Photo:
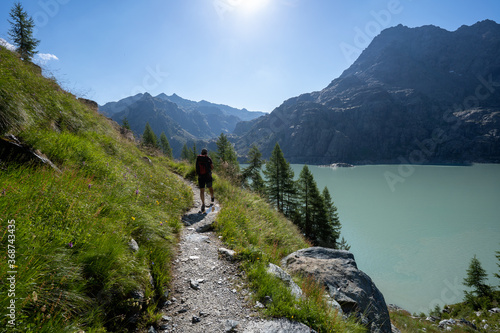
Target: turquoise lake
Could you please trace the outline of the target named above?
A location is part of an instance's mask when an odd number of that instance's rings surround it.
[[[386,302],[396,304],[413,313],[427,312],[435,306],[460,302],[463,298],[463,280],[472,257],[476,255],[489,275],[491,285],[498,286],[500,281],[492,276],[498,270],[495,252],[500,250],[500,165],[488,164],[478,164],[471,166],[446,166],[394,165],[359,166],[351,168],[336,168],[309,166],[321,191],[327,185],[337,207],[342,227],[342,234],[350,245],[359,268],[370,276],[384,295]],[[296,178],[304,165],[292,165]]]

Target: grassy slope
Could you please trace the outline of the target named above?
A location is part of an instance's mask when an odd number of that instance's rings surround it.
[[[157,320],[156,306],[169,280],[169,269],[177,234],[181,228],[179,217],[192,202],[191,191],[170,172],[169,168],[192,178],[193,167],[173,162],[160,156],[149,156],[154,163],[149,164],[135,144],[122,138],[113,124],[78,101],[52,81],[41,76],[35,70],[19,61],[12,53],[0,48],[0,134],[11,133],[45,154],[61,169],[62,174],[48,168],[2,164],[0,175],[0,232],[2,252],[0,260],[0,280],[5,281],[7,273],[7,248],[10,240],[16,249],[16,294],[17,330],[21,332],[78,332],[81,328],[86,332],[127,331],[132,317],[122,315],[140,310],[141,316],[133,319],[142,328]],[[271,316],[283,316],[301,321],[323,332],[362,332],[362,328],[352,322],[343,322],[324,302],[322,288],[309,279],[298,280],[309,298],[296,301],[281,282],[265,273],[267,262],[278,263],[283,256],[308,245],[295,226],[273,210],[257,196],[241,190],[220,178],[215,181],[217,196],[223,205],[216,228],[229,246],[237,251],[258,300],[270,295],[274,301],[264,312]],[[132,237],[138,242],[140,249],[136,254],[129,250],[128,243]],[[0,308],[5,309],[10,299],[2,286]],[[132,297],[133,290],[142,290],[145,295],[142,303]],[[8,220],[15,220],[15,233],[8,232]],[[1,328],[6,327],[8,317],[2,316]]]
[[[152,157],[152,165],[143,159],[144,154],[133,143],[123,139],[109,121],[86,107],[71,95],[61,90],[56,83],[41,76],[17,59],[11,52],[0,48],[0,128],[3,133],[12,133],[48,156],[63,172],[59,173],[49,168],[39,168],[2,164],[0,174],[0,214],[1,230],[0,281],[7,281],[7,245],[15,246],[17,271],[15,292],[16,296],[17,330],[21,332],[76,332],[81,326],[88,332],[126,330],[128,317],[121,315],[137,308],[142,308],[141,316],[137,319],[140,326],[155,320],[154,312],[158,298],[168,284],[170,261],[176,233],[181,227],[179,217],[192,201],[192,192],[169,171],[163,157]],[[5,309],[10,301],[3,284],[0,300],[0,308]],[[145,295],[143,303],[130,298],[132,290],[142,290]],[[138,242],[140,249],[136,254],[129,250],[128,243],[132,237]],[[15,220],[15,240],[7,230],[8,220]],[[7,317],[2,314],[0,327],[7,327]],[[149,273],[155,283],[150,283]]]

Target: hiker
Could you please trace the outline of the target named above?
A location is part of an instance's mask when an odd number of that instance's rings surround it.
[[[200,190],[200,196],[202,203],[201,209],[201,213],[205,213],[205,186],[209,189],[211,197],[211,202],[210,206],[214,206],[214,193],[212,185],[212,174],[213,164],[212,159],[208,156],[208,152],[205,148],[201,150],[201,154],[197,156],[196,163],[196,173],[198,176],[198,183]]]

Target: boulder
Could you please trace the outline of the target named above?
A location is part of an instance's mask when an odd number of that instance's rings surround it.
[[[300,287],[292,280],[291,276],[278,266],[271,263],[270,263],[267,270],[268,272],[269,273],[277,277],[283,281],[290,288],[291,292],[296,298],[300,298],[302,295],[302,291]]]
[[[58,172],[61,172],[50,160],[39,151],[37,149],[36,151],[31,147],[21,142],[18,138],[10,134],[0,138],[0,162],[14,162],[24,164],[33,164],[39,166],[47,165],[51,167]]]
[[[313,247],[300,250],[293,253],[283,259],[282,264],[290,273],[312,276],[318,281],[324,284],[329,295],[340,304],[344,313],[348,315],[355,315],[374,333],[391,333],[391,324],[388,310],[383,296],[368,275],[358,269],[353,254],[347,251],[330,249],[319,247]]]

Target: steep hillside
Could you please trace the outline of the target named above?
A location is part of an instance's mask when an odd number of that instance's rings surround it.
[[[351,67],[322,91],[305,94],[286,101],[269,115],[256,120],[251,129],[240,127],[240,132],[246,132],[237,143],[237,150],[243,155],[256,142],[264,156],[268,156],[278,141],[288,161],[302,163],[323,163],[346,162],[355,164],[372,163],[445,163],[500,162],[500,53],[500,26],[492,21],[484,21],[471,26],[464,26],[453,33],[434,26],[410,28],[401,25],[387,29],[377,36]]]
[[[0,197],[1,247],[4,254],[0,263],[0,279],[4,282],[11,278],[11,293],[2,288],[0,305],[3,310],[0,327],[22,332],[103,332],[107,331],[126,332],[156,321],[155,313],[170,279],[170,268],[176,236],[181,227],[179,216],[191,205],[192,197],[191,190],[167,169],[165,158],[146,154],[138,150],[135,143],[120,136],[117,125],[60,88],[57,83],[41,76],[38,69],[22,62],[11,52],[0,47],[0,135],[10,134],[9,139],[0,138]],[[37,156],[48,158],[54,167],[40,161]],[[6,317],[5,309],[9,306],[14,307]]]

